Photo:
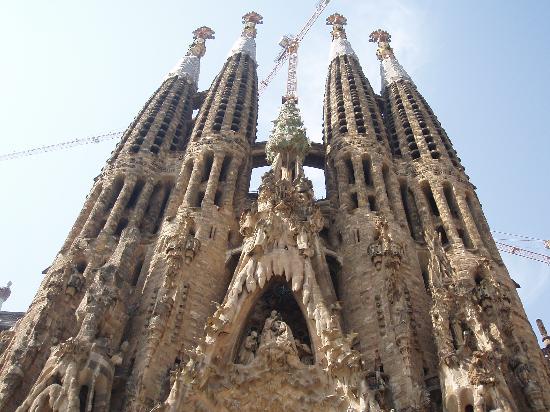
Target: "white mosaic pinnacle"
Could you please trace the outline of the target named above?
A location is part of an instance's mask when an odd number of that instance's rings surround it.
[[[172,70],[168,73],[167,77],[177,76],[181,78],[187,78],[191,83],[197,84],[199,79],[200,69],[200,57],[192,55],[186,55],[180,59],[180,60]]]
[[[248,54],[256,62],[256,43],[254,38],[246,36],[245,34],[241,34],[234,44],[229,53],[228,58],[236,54],[241,53]]]
[[[357,58],[357,57],[349,41],[344,38],[339,37],[334,39],[331,43],[329,58],[329,63],[337,57],[344,55],[349,55],[353,56]]]
[[[380,68],[382,81],[382,90],[393,83],[401,80],[410,82],[410,83],[414,84],[411,78],[405,70],[401,65],[393,54],[392,54],[382,59]]]

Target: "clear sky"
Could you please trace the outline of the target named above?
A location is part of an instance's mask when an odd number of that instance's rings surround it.
[[[321,141],[322,104],[331,32],[324,19],[336,10],[348,18],[347,34],[375,91],[381,88],[374,44],[367,42],[370,31],[382,27],[391,33],[396,54],[445,127],[475,185],[492,229],[544,238],[550,238],[548,177],[550,96],[550,1],[474,0],[333,0],[301,45],[298,82],[301,109],[311,140]],[[186,52],[193,29],[206,24],[216,30],[216,39],[207,43],[208,52],[202,61],[200,89],[206,89],[222,65],[229,49],[241,30],[241,16],[252,9],[264,15],[264,24],[258,27],[258,58],[260,79],[268,73],[279,50],[278,41],[283,34],[295,33],[309,17],[317,0],[167,1],[124,0],[83,2],[71,0],[0,1],[0,95],[1,153],[125,129],[177,60]],[[1,285],[13,280],[12,295],[2,309],[23,312],[29,305],[43,277],[42,270],[50,265],[69,231],[93,182],[115,144],[114,140],[0,163],[1,214],[0,221]],[[550,295],[550,267],[513,256],[503,256],[513,278],[522,286],[519,290],[531,322],[540,317],[550,322],[547,300]],[[259,140],[266,138],[279,107],[285,79],[284,69],[260,99]],[[324,197],[322,173],[311,171],[318,197]]]

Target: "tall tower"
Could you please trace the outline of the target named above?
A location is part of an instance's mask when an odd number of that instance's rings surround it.
[[[475,192],[445,131],[409,76],[397,60],[390,45],[391,35],[379,29],[371,34],[370,39],[378,44],[377,56],[380,62],[385,113],[395,163],[400,174],[408,178],[401,192],[411,236],[415,242],[427,293],[430,295],[433,336],[438,349],[439,369],[443,407],[450,411],[487,410],[533,411],[547,410],[550,406],[547,389],[549,382],[543,356],[516,292],[514,283],[507,272],[497,250]]]
[[[55,388],[57,399],[64,393],[67,399],[59,402],[61,410],[78,410],[78,405],[95,410],[107,410],[111,401],[118,403],[119,360],[128,345],[126,338],[129,319],[138,299],[136,289],[141,274],[154,248],[185,148],[192,125],[192,112],[196,105],[200,60],[205,52],[205,40],[213,38],[214,32],[205,26],[193,31],[194,39],[185,56],[167,76],[130,125],[94,184],[70,233],[52,265],[44,272],[45,276],[39,291],[28,310],[17,326],[17,332],[2,355],[0,367],[0,410],[14,410],[18,406],[24,410],[44,405],[44,388]],[[75,380],[74,372],[83,370],[88,371]]]
[[[294,87],[289,87],[267,143],[256,143],[258,88],[255,38],[263,17],[253,11],[243,16],[243,29],[208,91],[199,92],[197,84],[205,43],[215,33],[205,26],[196,30],[189,51],[168,75],[131,124],[96,181],[64,245],[51,266],[29,310],[14,329],[0,333],[0,411],[106,412],[111,411],[282,411],[429,412],[550,411],[550,369],[527,320],[512,281],[502,263],[475,192],[445,131],[390,47],[390,35],[381,29],[371,34],[381,66],[382,94],[375,94],[345,33],[346,18],[335,13],[326,20],[333,30],[323,109],[323,144],[312,144],[307,138]],[[303,167],[309,163],[325,167],[327,199],[317,200]],[[248,192],[252,167],[269,163],[257,194]],[[550,341],[540,321],[547,347]]]
[[[400,200],[398,173],[393,161],[378,97],[365,77],[358,59],[346,37],[344,26],[346,19],[336,13],[326,20],[333,27],[329,70],[325,94],[324,115],[327,191],[333,210],[329,232],[329,247],[333,248],[339,260],[331,262],[332,277],[343,307],[347,330],[359,333],[358,346],[369,372],[378,374],[379,386],[385,378],[394,389],[393,396],[397,409],[412,406],[420,408],[425,400],[425,382],[436,373],[437,363],[429,330],[417,328],[430,323],[428,298],[423,283],[415,247],[408,233],[403,205]]]

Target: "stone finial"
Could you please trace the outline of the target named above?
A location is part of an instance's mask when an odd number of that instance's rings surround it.
[[[204,55],[206,51],[206,47],[205,44],[207,39],[214,39],[215,32],[210,28],[206,26],[202,26],[193,31],[193,39],[194,39],[185,55],[169,73],[167,77],[176,76],[186,78],[191,82],[197,84],[200,72],[200,60]]]
[[[369,41],[378,44],[377,55],[378,59],[382,60],[390,56],[393,56],[393,50],[389,44],[391,41],[391,36],[388,32],[381,29],[372,32],[369,37]]]
[[[235,43],[229,53],[228,58],[239,53],[243,53],[249,55],[254,61],[256,58],[256,48],[255,39],[257,34],[256,25],[263,24],[263,17],[259,14],[255,12],[249,12],[242,17],[242,20],[244,27],[240,36]]]
[[[203,57],[206,51],[205,43],[207,39],[213,39],[216,37],[214,36],[215,32],[212,29],[206,26],[203,26],[193,31],[193,36],[194,40],[192,44],[191,44],[187,53],[188,56],[195,56],[199,58]]]
[[[336,13],[328,17],[326,21],[326,25],[331,25],[333,28],[331,32],[332,37],[332,41],[331,46],[329,57],[329,63],[335,58],[342,55],[346,55],[355,56],[355,53],[348,40],[344,27],[347,23],[347,19],[340,14]]]
[[[395,56],[392,48],[390,45],[391,39],[391,35],[386,31],[379,29],[370,34],[369,39],[370,42],[377,43],[378,47],[376,54],[381,63],[382,91],[389,85],[398,81],[407,81],[414,85],[411,78],[400,64]]]
[[[326,19],[326,24],[333,26],[332,35],[333,40],[338,38],[347,39],[346,33],[344,27],[347,23],[347,18],[342,15],[338,13],[334,13]]]
[[[257,33],[255,26],[259,24],[263,24],[263,17],[259,14],[253,11],[248,13],[247,13],[242,17],[242,21],[244,25],[242,34],[247,37],[255,38]]]

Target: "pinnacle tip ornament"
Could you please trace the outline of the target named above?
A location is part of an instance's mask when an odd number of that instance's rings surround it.
[[[206,51],[206,47],[205,45],[207,39],[214,39],[215,32],[210,28],[206,26],[203,26],[198,28],[192,32],[193,36],[193,40],[186,55],[189,56],[195,56],[199,58],[203,57]]]
[[[258,13],[254,11],[251,11],[242,16],[242,23],[244,24],[248,23],[259,24],[263,24],[263,17]]]
[[[347,37],[344,27],[347,23],[347,18],[342,15],[338,13],[334,13],[326,19],[326,24],[332,26],[333,28],[331,32],[332,36],[332,40],[341,39],[346,39]]]
[[[369,42],[374,42],[378,43],[383,42],[387,43],[391,42],[391,36],[387,31],[380,29],[377,30],[372,32],[369,37]]]
[[[192,32],[194,40],[195,39],[213,39],[215,38],[214,33],[215,35],[215,31],[209,27],[205,26],[201,26]]]
[[[331,25],[333,26],[338,25],[342,26],[347,24],[347,18],[342,15],[338,13],[335,13],[326,18],[326,23],[327,25]]]
[[[369,37],[369,42],[377,43],[378,47],[376,54],[378,59],[382,61],[383,60],[394,55],[393,50],[389,43],[391,42],[391,35],[387,31],[380,29],[372,32]]]

